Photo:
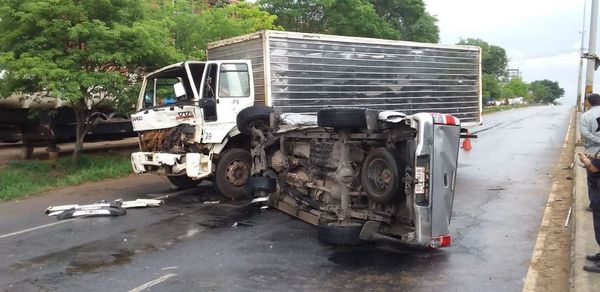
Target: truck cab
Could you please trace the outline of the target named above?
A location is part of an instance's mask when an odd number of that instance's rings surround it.
[[[254,87],[250,60],[229,60],[227,61],[189,61],[173,64],[152,72],[144,77],[137,104],[137,112],[131,116],[133,128],[139,135],[140,151],[132,153],[132,166],[135,173],[155,173],[167,176],[172,183],[181,188],[197,185],[201,180],[213,177],[214,170],[221,167],[224,171],[221,176],[214,176],[216,187],[228,197],[243,197],[243,186],[249,174],[250,156],[245,139],[236,129],[236,116],[241,110],[254,104]]]

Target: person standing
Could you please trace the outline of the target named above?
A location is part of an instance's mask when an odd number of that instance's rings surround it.
[[[590,109],[582,114],[581,114],[579,123],[580,127],[580,131],[582,135],[586,138],[585,149],[586,154],[594,156],[594,158],[600,149],[600,126],[599,128],[600,120],[600,95],[595,93],[594,93],[585,98],[590,107]]]
[[[600,248],[600,159],[582,153],[578,153],[581,161],[588,172],[588,192],[590,199],[590,207],[592,211],[594,232],[596,241]],[[583,269],[590,272],[596,272],[600,273],[600,252],[593,255],[587,255],[586,259],[591,260],[593,264],[584,266]]]

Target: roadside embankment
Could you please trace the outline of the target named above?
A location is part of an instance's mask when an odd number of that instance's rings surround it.
[[[51,189],[111,178],[121,177],[132,173],[129,152],[123,152],[109,151],[104,153],[90,154],[82,156],[79,162],[75,163],[71,161],[70,157],[62,157],[53,161],[29,160],[18,160],[12,161],[5,165],[0,167],[0,201],[13,199],[47,191]]]

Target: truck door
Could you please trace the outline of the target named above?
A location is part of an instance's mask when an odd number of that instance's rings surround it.
[[[251,77],[249,70],[249,64],[245,63],[224,63],[220,65],[219,72],[217,92],[217,114],[220,122],[230,122],[235,123],[237,115],[241,110],[253,104],[253,99],[250,98],[253,89]]]
[[[203,143],[221,143],[225,137],[236,125],[236,118],[238,113],[243,109],[254,104],[253,93],[253,84],[249,61],[231,61],[231,63],[211,64],[208,66],[203,97],[201,101],[205,116],[205,121],[203,132]],[[214,102],[214,107],[211,106],[211,102]],[[216,111],[211,112],[212,108]]]

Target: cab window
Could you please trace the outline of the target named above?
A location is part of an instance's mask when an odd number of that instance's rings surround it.
[[[222,64],[220,69],[219,78],[218,93],[219,97],[246,97],[250,96],[250,88],[248,68],[247,64]]]

